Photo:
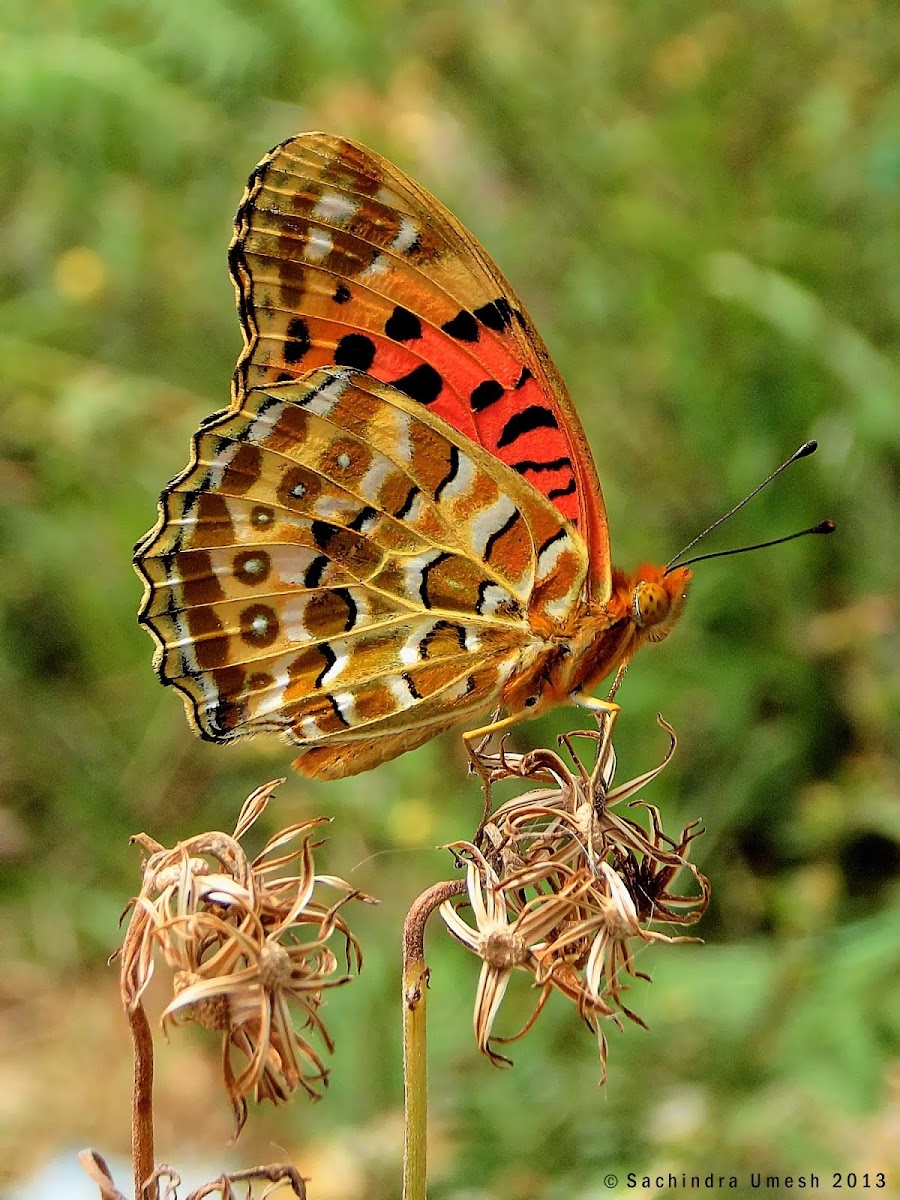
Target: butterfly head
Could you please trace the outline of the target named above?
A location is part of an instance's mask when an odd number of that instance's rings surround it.
[[[504,701],[513,713],[530,706],[534,716],[552,703],[562,703],[566,697],[590,692],[613,671],[630,661],[643,643],[663,641],[675,626],[683,608],[692,572],[687,569],[644,564],[631,574],[615,568],[612,574],[612,594],[607,602],[580,614],[563,651],[556,649],[556,658],[544,663],[538,681],[547,685],[542,691],[534,689],[535,672],[519,672],[504,693]]]
[[[637,636],[642,640],[657,642],[664,640],[675,626],[683,608],[692,572],[684,568],[677,568],[667,571],[665,567],[644,564],[631,576],[622,580],[625,585],[622,590],[629,598],[630,616],[637,630]]]

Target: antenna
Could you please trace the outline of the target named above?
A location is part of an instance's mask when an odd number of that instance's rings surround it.
[[[677,565],[681,568],[703,560],[739,554],[776,545],[808,535],[819,534],[829,534],[835,531],[836,525],[832,520],[824,520],[817,525],[782,537],[752,545],[703,554],[687,560]]]
[[[681,549],[666,565],[666,573],[673,569],[680,558],[711,532],[734,515],[787,468],[795,462],[814,453],[817,448],[817,441],[811,440],[801,445],[793,454],[728,512],[716,520]],[[746,550],[759,548],[813,532],[831,532],[834,528],[833,523],[829,530],[817,526],[814,530],[805,530],[774,542],[762,543],[757,546],[742,548]],[[726,554],[744,552],[741,550],[719,552],[714,555],[704,555],[703,558],[720,556]],[[696,557],[691,562],[700,561]],[[681,566],[688,565],[682,562]]]

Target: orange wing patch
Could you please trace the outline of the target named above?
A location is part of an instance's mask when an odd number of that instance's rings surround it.
[[[420,403],[512,469],[550,500],[562,515],[578,524],[590,550],[589,595],[601,604],[610,597],[610,563],[606,515],[593,462],[574,407],[544,345],[511,286],[475,239],[437,200],[382,157],[353,142],[323,134],[303,134],[276,147],[253,172],[237,215],[229,260],[246,344],[235,374],[235,395],[297,377],[321,366],[338,365],[368,372]]]

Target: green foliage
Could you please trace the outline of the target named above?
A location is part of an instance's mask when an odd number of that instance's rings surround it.
[[[232,823],[243,796],[286,768],[290,753],[276,743],[221,750],[191,737],[176,699],[152,678],[149,641],[133,620],[140,592],[129,565],[131,545],[153,523],[159,486],[182,466],[198,419],[225,404],[239,337],[224,260],[232,215],[249,171],[272,144],[304,128],[326,128],[370,143],[436,192],[483,240],[522,294],[562,369],[596,450],[618,562],[666,559],[809,436],[822,447],[712,540],[709,549],[762,540],[833,516],[837,535],[699,567],[683,623],[665,646],[645,651],[625,679],[618,746],[622,779],[654,764],[666,743],[653,718],[660,709],[681,736],[677,759],[649,794],[672,828],[703,816],[702,866],[714,883],[703,948],[654,948],[640,961],[656,978],[633,1002],[653,1028],[612,1033],[609,1087],[596,1091],[597,1063],[572,1014],[555,1009],[516,1050],[513,1074],[477,1061],[467,1028],[475,968],[454,945],[433,946],[432,1098],[445,1142],[433,1195],[588,1196],[606,1170],[722,1170],[879,1169],[868,1159],[897,1041],[897,932],[885,916],[898,887],[897,662],[889,643],[897,596],[897,398],[900,393],[900,97],[896,11],[891,1],[781,0],[720,7],[706,0],[549,5],[540,0],[431,6],[399,1],[37,1],[4,12],[0,61],[0,306],[0,706],[7,939],[17,962],[96,969],[116,942],[114,920],[137,878],[126,837],[141,827],[163,840]],[[270,1136],[325,1139],[340,1125],[371,1129],[399,1104],[396,943],[403,912],[418,890],[451,869],[430,847],[472,831],[480,803],[455,739],[445,739],[363,778],[319,787],[291,778],[270,817],[333,813],[333,866],[386,900],[366,921],[364,977],[328,1001],[339,1049],[327,1102],[264,1119]],[[580,719],[566,711],[517,731],[518,744],[546,743]],[[394,1174],[373,1165],[368,1196],[393,1194]]]

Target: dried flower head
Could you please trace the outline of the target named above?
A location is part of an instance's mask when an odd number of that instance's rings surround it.
[[[280,1102],[301,1086],[314,1099],[327,1082],[328,1073],[321,1056],[309,1039],[316,1032],[329,1053],[334,1046],[319,1012],[325,990],[343,984],[362,963],[359,946],[341,914],[342,906],[352,899],[374,902],[339,878],[315,874],[313,834],[326,818],[292,825],[268,841],[257,857],[249,859],[240,842],[264,810],[273,791],[284,780],[276,780],[258,789],[244,803],[233,835],[215,832],[194,836],[168,850],[142,833],[134,838],[149,854],[143,866],[143,882],[121,952],[122,997],[129,1011],[139,1005],[153,972],[156,951],[172,972],[174,996],[162,1015],[163,1027],[190,1020],[223,1035],[223,1079],[239,1133],[247,1117],[247,1096]],[[324,885],[343,894],[330,907],[313,898]],[[339,975],[339,960],[331,946],[337,938],[345,968]],[[292,1009],[300,1013],[302,1034],[295,1029]]]
[[[257,1183],[264,1185],[259,1194],[259,1200],[272,1196],[286,1197],[292,1195],[301,1200],[307,1200],[306,1181],[294,1167],[286,1163],[254,1167],[224,1174],[193,1189],[184,1200],[207,1200],[213,1196],[223,1200],[237,1200],[239,1194],[248,1197],[252,1194],[252,1184]],[[89,1149],[80,1152],[78,1156],[83,1169],[98,1188],[102,1200],[127,1200],[126,1195],[116,1187],[110,1168],[101,1154]],[[154,1170],[147,1182],[144,1194],[154,1194],[165,1200],[177,1200],[182,1182],[178,1174],[169,1166],[163,1165]],[[240,1184],[240,1194],[235,1186]]]
[[[456,843],[450,848],[466,862],[466,902],[445,902],[439,911],[452,934],[481,958],[482,966],[475,1002],[474,1024],[478,1047],[497,1064],[508,1062],[491,1044],[521,1038],[533,1025],[552,991],[561,992],[576,1004],[579,1014],[596,1033],[605,1077],[607,1046],[601,1023],[607,1017],[619,1024],[619,1013],[640,1024],[644,1022],[622,1001],[629,977],[649,978],[635,968],[633,945],[652,941],[673,942],[698,940],[673,936],[648,928],[653,920],[688,926],[700,918],[709,901],[709,882],[687,859],[690,844],[701,831],[695,822],[676,841],[664,834],[658,809],[634,799],[628,807],[644,810],[649,828],[613,810],[651,781],[669,763],[676,745],[675,733],[661,717],[657,719],[670,736],[669,752],[657,767],[613,790],[615,758],[611,740],[612,719],[604,713],[598,720],[598,731],[579,734],[596,742],[596,763],[589,773],[566,738],[575,766],[571,770],[559,755],[545,749],[528,755],[501,754],[481,759],[488,780],[525,779],[546,785],[503,803],[484,824],[478,843]],[[540,993],[531,1017],[515,1039],[492,1038],[493,1024],[514,969],[530,973]],[[685,869],[696,886],[684,896],[672,891],[674,880]],[[472,911],[472,925],[462,918],[464,904]]]

